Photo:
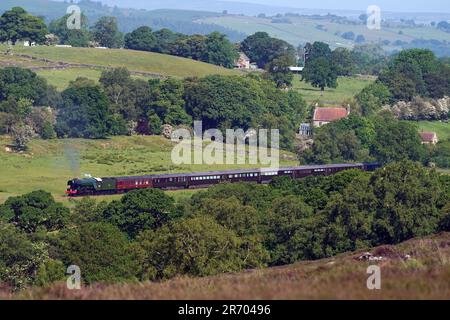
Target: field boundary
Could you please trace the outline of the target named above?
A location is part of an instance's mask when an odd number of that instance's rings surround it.
[[[15,56],[21,58],[32,60],[49,64],[54,64],[47,66],[29,66],[26,68],[33,71],[52,70],[63,70],[75,68],[85,68],[105,71],[114,70],[115,67],[104,66],[92,64],[76,63],[61,61],[56,61],[45,58],[41,58],[26,54],[15,53],[10,56]],[[131,75],[141,76],[155,78],[164,79],[168,77],[161,74],[143,71],[129,70]],[[2,54],[6,54],[4,51]]]

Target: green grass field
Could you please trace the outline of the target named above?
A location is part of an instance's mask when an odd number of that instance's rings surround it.
[[[427,131],[436,132],[438,136],[438,139],[442,141],[445,140],[450,139],[450,123],[448,123],[437,121],[423,121],[419,122],[419,127],[421,131]]]
[[[357,77],[340,77],[338,80],[338,87],[335,89],[326,88],[322,95],[320,88],[315,88],[309,84],[301,80],[301,76],[295,76],[293,88],[301,93],[306,101],[309,103],[319,101],[325,105],[341,105],[345,100],[353,97],[361,91],[366,86],[373,82],[376,79]]]
[[[81,68],[70,68],[62,70],[40,70],[36,71],[36,73],[46,79],[48,83],[54,86],[61,91],[67,88],[68,84],[73,81],[80,77],[89,78],[97,83],[100,78],[102,71],[97,69]],[[132,79],[133,78],[149,79],[149,77],[139,76],[132,75]]]
[[[36,73],[46,79],[49,84],[54,86],[60,91],[66,89],[69,83],[75,80],[80,77],[88,78],[97,82],[100,78],[102,71],[94,69],[82,68],[68,68],[70,69],[58,70],[42,70],[36,71]]]
[[[10,197],[41,189],[51,192],[58,201],[69,202],[64,193],[68,180],[77,177],[82,177],[84,173],[102,177],[111,176],[137,175],[157,173],[201,172],[206,171],[260,167],[257,165],[173,165],[171,159],[171,154],[174,144],[170,141],[161,137],[153,136],[116,137],[104,140],[89,140],[75,139],[46,141],[42,140],[35,140],[31,142],[29,152],[21,154],[7,152],[6,148],[10,142],[9,138],[0,136],[0,161],[2,165],[0,169],[0,204]],[[280,162],[282,166],[297,165],[295,155],[285,152],[281,152],[282,156]],[[178,199],[188,197],[195,191],[187,190],[183,191],[169,192]],[[120,196],[100,197],[107,200],[115,199]],[[292,160],[282,160],[288,158]]]
[[[308,17],[289,17],[290,23],[272,23],[271,19],[241,16],[229,16],[219,17],[211,17],[200,20],[203,22],[215,24],[250,35],[258,31],[263,31],[268,33],[272,36],[282,39],[296,46],[309,42],[320,41],[329,43],[333,47],[352,47],[354,42],[342,38],[340,34],[351,31],[356,35],[363,35],[368,42],[377,42],[385,40],[392,42],[399,40],[409,42],[415,39],[433,39],[450,41],[450,34],[429,26],[397,28],[388,28],[384,27],[380,30],[370,30],[364,25],[339,24],[328,19],[323,19],[319,20]]]
[[[182,78],[196,76],[204,76],[212,74],[239,74],[238,71],[228,69],[206,63],[201,62],[179,57],[154,53],[120,49],[71,48],[58,48],[50,46],[27,47],[19,46],[14,46],[13,53],[24,54],[39,58],[44,58],[54,62],[61,62],[93,65],[105,67],[125,67],[132,71],[144,72],[157,75],[178,77]],[[5,51],[5,46],[0,46],[0,51]]]

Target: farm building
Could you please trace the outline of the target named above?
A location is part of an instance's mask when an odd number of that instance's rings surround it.
[[[340,107],[330,108],[321,108],[317,107],[314,112],[314,113],[313,121],[314,127],[320,127],[331,122],[339,120],[345,118],[350,114],[350,110],[345,108]]]
[[[420,132],[420,136],[422,141],[422,144],[430,144],[434,145],[438,143],[438,141],[439,141],[436,133],[434,132]]]
[[[241,52],[239,57],[235,64],[235,67],[238,69],[250,69],[251,67],[251,61],[245,53]]]

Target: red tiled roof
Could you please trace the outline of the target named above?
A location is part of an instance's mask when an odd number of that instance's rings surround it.
[[[339,120],[348,116],[348,112],[347,109],[343,108],[316,108],[314,114],[314,121],[318,121],[329,122]]]
[[[420,132],[420,134],[422,141],[427,142],[432,142],[434,140],[436,133],[434,132]]]

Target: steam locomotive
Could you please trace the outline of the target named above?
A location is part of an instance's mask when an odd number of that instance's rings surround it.
[[[151,188],[156,188],[166,190],[205,188],[222,183],[250,182],[262,184],[268,184],[276,177],[288,176],[294,179],[299,179],[311,176],[328,176],[345,170],[354,169],[358,169],[366,171],[373,171],[379,167],[379,163],[357,163],[355,164],[344,164],[322,165],[303,166],[274,169],[250,169],[238,170],[177,174],[159,174],[139,176],[115,177],[98,178],[90,177],[79,179],[75,179],[68,181],[68,187],[66,194],[71,197],[82,196],[89,196],[115,194],[125,193],[132,190]]]

